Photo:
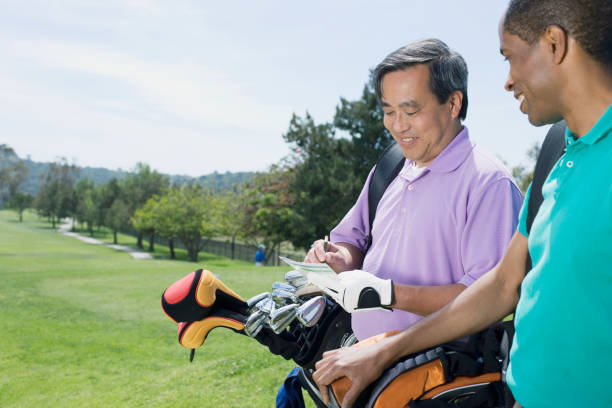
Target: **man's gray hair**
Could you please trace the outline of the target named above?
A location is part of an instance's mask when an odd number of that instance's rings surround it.
[[[467,66],[462,56],[448,47],[445,43],[437,39],[424,39],[405,46],[389,54],[375,69],[373,73],[373,83],[378,100],[382,102],[382,81],[385,75],[392,72],[406,69],[417,64],[427,64],[430,72],[430,89],[441,104],[446,102],[453,91],[461,91],[463,95],[462,105],[459,115],[460,121],[466,118],[468,104],[467,85],[468,71]]]

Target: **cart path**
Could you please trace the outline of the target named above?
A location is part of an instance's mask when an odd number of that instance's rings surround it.
[[[150,253],[135,250],[126,246],[114,244],[107,244],[99,240],[81,235],[70,231],[72,227],[72,223],[70,220],[65,223],[60,225],[58,231],[64,235],[76,238],[86,243],[96,245],[103,245],[119,251],[128,252],[133,258],[138,259],[152,260],[153,258]]]

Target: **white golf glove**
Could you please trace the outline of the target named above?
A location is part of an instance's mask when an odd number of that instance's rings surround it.
[[[321,288],[324,292],[330,296],[349,313],[368,310],[379,309],[391,311],[388,306],[393,302],[393,283],[391,279],[384,280],[362,270],[354,270],[341,273],[337,275],[325,275],[317,273],[309,273],[308,278],[313,284]]]

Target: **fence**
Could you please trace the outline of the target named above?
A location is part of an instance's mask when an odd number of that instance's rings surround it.
[[[254,262],[254,257],[258,246],[237,243],[229,241],[221,241],[212,239],[205,242],[202,251],[229,258],[242,260],[250,262]],[[277,266],[283,263],[279,260],[279,256],[282,256],[297,260],[302,260],[305,254],[300,252],[282,251],[275,249],[268,256],[268,260],[266,264],[270,266]],[[168,246],[168,238],[160,236],[155,236],[153,241],[157,244]],[[179,238],[174,238],[174,248],[186,249]],[[143,244],[147,245],[150,236],[143,236]],[[126,231],[125,233],[136,237],[137,233],[134,231]]]

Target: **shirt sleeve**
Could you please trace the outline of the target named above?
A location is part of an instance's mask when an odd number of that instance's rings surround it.
[[[371,178],[375,167],[371,170],[359,196],[355,204],[347,213],[337,226],[330,232],[330,238],[332,242],[346,242],[358,248],[363,252],[370,232],[369,219],[368,191]]]
[[[532,184],[530,184],[527,190],[525,199],[519,215],[518,232],[519,232],[526,237],[529,237],[529,233],[527,231],[527,226],[526,226],[528,211],[528,204],[532,186]]]
[[[495,181],[483,189],[482,193],[473,198],[468,206],[467,220],[461,240],[461,257],[463,265],[464,276],[457,282],[469,286],[485,273],[492,269],[502,257],[512,236],[516,230],[518,219],[518,214],[522,204],[523,198],[517,186],[509,178],[503,178]]]

